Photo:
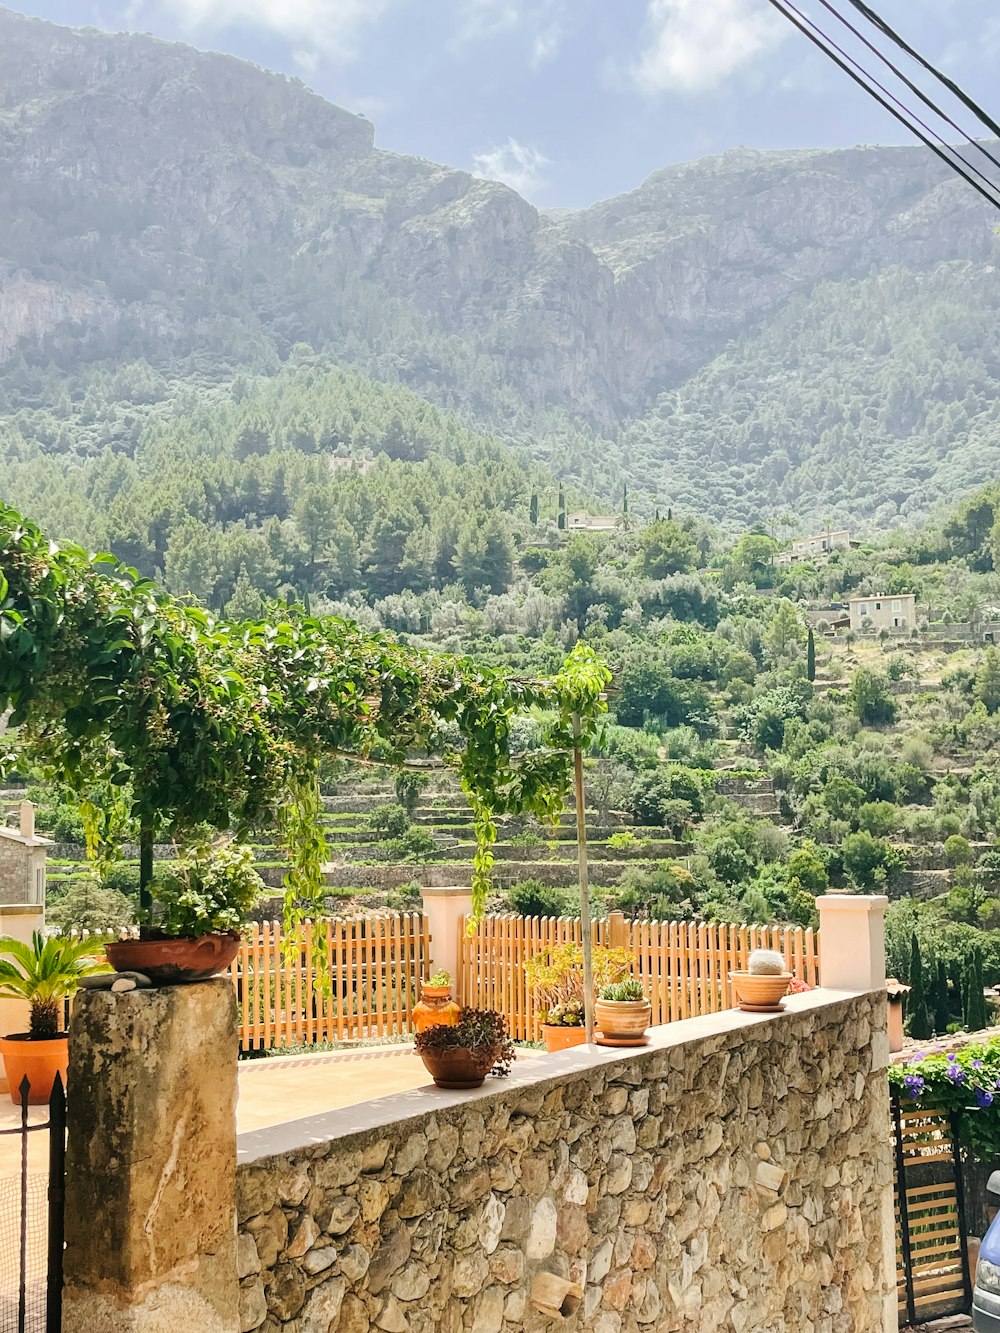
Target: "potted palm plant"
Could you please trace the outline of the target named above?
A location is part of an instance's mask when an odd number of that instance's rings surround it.
[[[24,1000],[30,1005],[29,1031],[0,1037],[0,1044],[11,1100],[19,1103],[21,1082],[27,1077],[29,1085],[28,1101],[33,1104],[48,1103],[57,1072],[66,1083],[68,1059],[68,1034],[60,1028],[65,999],[74,994],[82,978],[108,969],[106,964],[96,960],[94,940],[47,936],[35,931],[30,944],[8,937],[0,937],[0,997]]]
[[[139,939],[123,939],[107,944],[107,957],[116,971],[138,971],[158,983],[192,982],[206,979],[224,970],[238,952],[241,926],[266,887],[254,867],[251,849],[241,844],[201,845],[182,854],[175,862],[162,862],[152,886],[153,904],[140,922]]]
[[[457,1022],[433,1025],[416,1035],[414,1046],[437,1086],[450,1089],[463,1089],[481,1086],[489,1072],[498,1077],[506,1076],[515,1057],[513,1046],[508,1035],[504,1017],[495,1011],[461,1008]]]

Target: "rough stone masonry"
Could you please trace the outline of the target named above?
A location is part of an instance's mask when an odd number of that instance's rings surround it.
[[[486,1095],[440,1094],[440,1108],[417,1113],[400,1098],[399,1120],[290,1152],[243,1162],[237,1175],[240,1328],[278,1333],[508,1333],[564,1327],[602,1333],[878,1333],[896,1285],[885,1229],[892,1221],[884,996],[867,994],[839,1000],[818,991],[788,1013],[760,1022],[735,1013],[675,1026],[657,1050],[538,1060],[510,1086],[496,1081]],[[530,1301],[532,1278],[542,1270],[578,1281],[586,1293],[580,1309],[560,1322],[535,1310]]]

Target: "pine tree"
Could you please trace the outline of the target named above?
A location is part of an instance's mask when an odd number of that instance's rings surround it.
[[[935,1034],[940,1036],[945,1034],[951,1021],[949,1005],[949,992],[948,979],[944,963],[939,959],[936,968],[936,982],[934,994],[934,1024]]]
[[[533,492],[530,497],[529,512],[529,521],[533,527],[538,524],[539,510],[538,494]]]
[[[907,1029],[910,1036],[918,1040],[925,1040],[931,1037],[931,1025],[927,1007],[923,969],[918,938],[915,932],[911,939],[910,984],[911,989],[908,999]]]
[[[807,637],[807,679],[811,682],[815,681],[816,671],[816,663],[814,634],[813,629],[809,627]]]

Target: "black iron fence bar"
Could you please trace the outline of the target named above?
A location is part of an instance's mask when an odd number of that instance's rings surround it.
[[[958,1222],[964,1291],[967,1305],[971,1304],[973,1292],[966,1233],[963,1167],[960,1149],[958,1114],[952,1110],[950,1117]]]
[[[893,1092],[891,1096],[891,1107],[894,1130],[898,1211],[900,1221],[901,1243],[908,1324],[916,1323],[915,1299],[912,1268],[912,1257],[906,1186],[905,1166],[899,1097]]]
[[[49,1162],[46,1333],[61,1333],[64,1231],[65,1169],[66,1135],[66,1098],[61,1075],[57,1072],[49,1105]]]

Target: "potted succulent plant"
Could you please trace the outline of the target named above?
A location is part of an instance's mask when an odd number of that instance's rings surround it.
[[[152,886],[153,907],[140,923],[139,939],[122,939],[106,945],[107,957],[116,971],[137,971],[160,983],[202,981],[224,970],[236,955],[240,939],[239,930],[265,887],[254,867],[251,848],[241,845],[196,846],[171,862],[162,862]]]
[[[460,1007],[452,998],[450,973],[445,970],[435,971],[421,986],[421,998],[415,1006],[412,1014],[414,1029],[419,1033],[435,1025],[454,1025],[459,1021]]]
[[[72,939],[35,932],[30,945],[8,937],[0,938],[0,997],[24,1000],[30,1005],[29,1031],[0,1037],[0,1044],[11,1101],[20,1102],[20,1086],[25,1076],[29,1083],[28,1101],[33,1104],[48,1103],[56,1074],[60,1074],[64,1085],[67,1077],[68,1035],[61,1027],[64,1001],[75,993],[82,978],[108,969],[106,964],[95,959],[95,941],[88,939]]]
[[[636,978],[627,978],[621,981],[607,984],[601,987],[595,1002],[595,1016],[605,1044],[644,1045],[649,1041],[645,1034],[650,1022],[652,1010],[642,982]]]
[[[583,953],[581,944],[571,943],[556,946],[529,959],[524,966],[527,983],[537,994],[543,1010],[542,1036],[549,1053],[585,1042],[583,990]],[[598,946],[593,949],[593,969],[595,986],[600,987],[622,980],[629,975],[633,958],[627,950]]]
[[[779,1012],[783,1008],[782,999],[788,991],[793,978],[792,972],[787,969],[784,957],[775,950],[759,949],[751,953],[746,971],[734,971],[729,974],[735,988],[739,1009],[750,1012]]]
[[[507,1032],[505,1018],[495,1011],[461,1008],[457,1023],[433,1025],[416,1035],[415,1047],[437,1086],[450,1089],[466,1089],[481,1086],[488,1074],[500,1077],[507,1076],[516,1054]]]

